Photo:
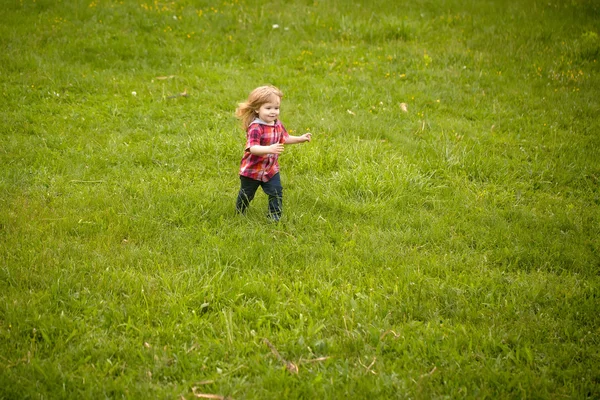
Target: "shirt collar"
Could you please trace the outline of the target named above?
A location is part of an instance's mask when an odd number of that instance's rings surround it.
[[[279,122],[279,120],[275,120],[273,124],[268,123],[259,118],[257,118],[250,123],[252,124],[256,123],[259,124],[269,126],[274,126],[278,124]]]

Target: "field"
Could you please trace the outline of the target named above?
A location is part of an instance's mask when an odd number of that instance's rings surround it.
[[[279,0],[175,1],[141,0],[0,0],[0,399],[120,398],[181,399],[389,399],[496,398],[582,399],[600,398],[600,4],[595,0]],[[246,138],[233,111],[254,87],[272,83],[284,92],[281,119],[293,136],[311,132],[313,141],[288,147],[280,159],[284,196],[284,218],[275,225],[266,218],[267,198],[260,190],[246,217],[235,214],[239,163]]]

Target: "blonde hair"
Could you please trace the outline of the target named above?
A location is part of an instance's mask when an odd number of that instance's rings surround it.
[[[245,131],[251,123],[257,116],[258,111],[262,105],[271,101],[272,96],[277,96],[280,100],[283,96],[283,94],[278,88],[268,85],[270,86],[262,86],[255,89],[251,92],[246,102],[240,103],[234,115],[242,121],[242,125]]]

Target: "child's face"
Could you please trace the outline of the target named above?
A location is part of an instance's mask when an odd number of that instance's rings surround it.
[[[268,123],[272,123],[277,120],[280,112],[280,97],[273,95],[269,100],[269,102],[265,103],[259,108],[258,113],[259,118],[264,121]]]

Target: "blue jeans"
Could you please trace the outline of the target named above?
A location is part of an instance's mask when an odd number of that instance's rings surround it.
[[[268,196],[268,205],[269,217],[277,221],[279,220],[282,214],[282,202],[283,190],[280,179],[279,173],[277,173],[269,181],[265,182],[256,180],[240,175],[241,186],[236,203],[236,210],[243,214],[253,199],[258,188],[260,186]]]

